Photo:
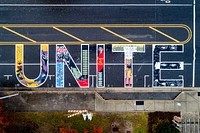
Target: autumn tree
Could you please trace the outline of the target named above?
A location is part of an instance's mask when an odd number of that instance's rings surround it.
[[[180,133],[180,131],[173,126],[171,126],[173,125],[169,123],[171,122],[165,121],[161,121],[156,127],[153,131],[153,133]]]
[[[6,133],[6,131],[5,131],[7,127],[8,127],[10,123],[10,119],[8,118],[8,114],[5,110],[4,112],[2,105],[3,107],[3,102],[4,101],[0,100],[0,133]]]
[[[173,117],[176,116],[180,116],[180,113],[176,112],[151,112],[150,114],[149,112],[148,119],[148,133],[153,133],[158,130],[163,126],[168,128],[167,126],[170,124],[172,124]]]

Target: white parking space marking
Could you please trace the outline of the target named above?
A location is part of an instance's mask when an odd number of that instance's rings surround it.
[[[0,4],[0,7],[163,7],[167,6],[180,7],[190,7],[193,5],[191,4]]]
[[[13,75],[4,75],[4,78],[5,76],[8,81]]]
[[[193,74],[192,87],[195,87],[195,69],[196,55],[196,10],[195,12],[196,9],[195,0],[193,2]]]
[[[50,81],[52,78],[53,77],[55,77],[55,75],[48,75]]]
[[[133,63],[133,66],[136,65],[142,66],[140,65],[148,66],[152,66],[152,63]],[[109,66],[109,65],[113,66],[111,65],[116,66],[120,66],[125,64],[123,63],[105,63],[105,65]],[[15,65],[15,63],[0,63],[0,66],[11,66]],[[33,66],[41,65],[38,63],[24,63],[25,67],[27,65],[28,66],[30,65]],[[184,66],[190,66],[193,64],[191,63],[184,63]],[[49,63],[49,65],[53,66],[57,64],[54,63]],[[96,63],[89,63],[89,65],[96,65]],[[77,65],[81,65],[81,63],[76,63]]]
[[[147,87],[146,83],[147,77],[151,76],[149,75],[144,75],[144,87]]]

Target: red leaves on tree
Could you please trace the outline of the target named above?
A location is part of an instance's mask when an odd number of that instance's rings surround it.
[[[60,128],[60,133],[77,133],[79,132],[75,129],[70,129]]]
[[[94,124],[93,129],[93,133],[103,133],[103,132],[102,128],[96,127]]]
[[[7,112],[3,110],[2,105],[3,105],[3,101],[1,99],[0,102],[0,132],[3,133],[7,133],[5,131],[6,127],[8,127],[10,123],[10,120],[8,118],[8,113]]]
[[[89,132],[85,127],[84,129],[84,133],[89,133]]]
[[[77,133],[79,132],[75,129],[70,129],[60,128],[59,131],[60,129],[60,133]],[[91,133],[103,133],[103,132],[102,128],[96,127],[97,126],[93,126],[93,132]],[[84,127],[84,132],[82,133],[89,133],[89,131],[85,128]]]

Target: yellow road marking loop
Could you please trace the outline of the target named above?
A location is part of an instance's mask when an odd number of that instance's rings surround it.
[[[36,43],[36,42],[36,41],[25,36],[9,28],[31,28],[29,27],[36,28],[45,28],[43,27],[49,28],[53,28],[58,31],[71,37],[79,41],[66,41],[56,42],[58,41],[52,42],[37,42],[38,44],[44,43],[53,44],[61,43],[74,45],[75,44],[80,44],[83,42],[89,44],[99,44],[97,43],[112,44],[124,43],[131,44],[131,43],[138,44],[151,44],[149,45],[156,44],[181,44],[185,44],[189,42],[191,40],[192,36],[192,31],[187,25],[181,24],[0,24],[0,28],[1,27],[6,30],[15,34],[30,41],[31,42],[0,42],[0,46],[2,43],[3,45],[8,44],[10,45],[18,43],[29,44],[33,44],[34,46],[33,42]],[[140,41],[138,42],[134,41],[134,42],[106,28],[138,28],[136,27],[146,28],[150,28],[150,29],[155,31],[168,38],[173,41],[161,42],[163,41],[145,42]],[[84,41],[75,36],[60,29],[58,28],[100,28],[124,40],[125,40],[125,42],[113,41]],[[181,28],[186,30],[188,34],[188,38],[183,41],[180,41],[165,33],[157,29],[158,28]]]

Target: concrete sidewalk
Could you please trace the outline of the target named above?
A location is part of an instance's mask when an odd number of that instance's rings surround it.
[[[200,110],[200,99],[197,92],[182,92],[173,100],[144,100],[144,105],[136,105],[136,101],[139,101],[137,100],[107,100],[103,99],[100,95],[96,93],[95,102],[95,111],[106,112],[129,112],[144,111],[148,112],[159,111],[165,111],[189,112],[199,112]]]
[[[9,111],[31,111],[29,112],[36,111],[64,111],[76,109],[81,109],[79,110],[86,109],[91,111],[100,112],[131,112],[144,111],[148,112],[157,111],[166,111],[189,112],[200,112],[200,96],[198,96],[198,91],[182,91],[176,96],[174,100],[165,99],[161,100],[152,100],[140,99],[126,100],[120,99],[116,100],[106,100],[96,91],[88,91],[83,91],[24,91],[20,91],[18,96],[12,97],[7,99],[3,99],[4,103],[4,108]],[[0,92],[0,96],[4,96],[12,93],[16,93],[16,91],[8,91],[6,92]],[[144,101],[144,105],[136,105],[136,101]],[[119,91],[117,95],[124,94]],[[141,93],[136,93],[139,95],[144,95]],[[113,92],[117,93],[116,91]],[[106,91],[103,92],[106,93]]]

